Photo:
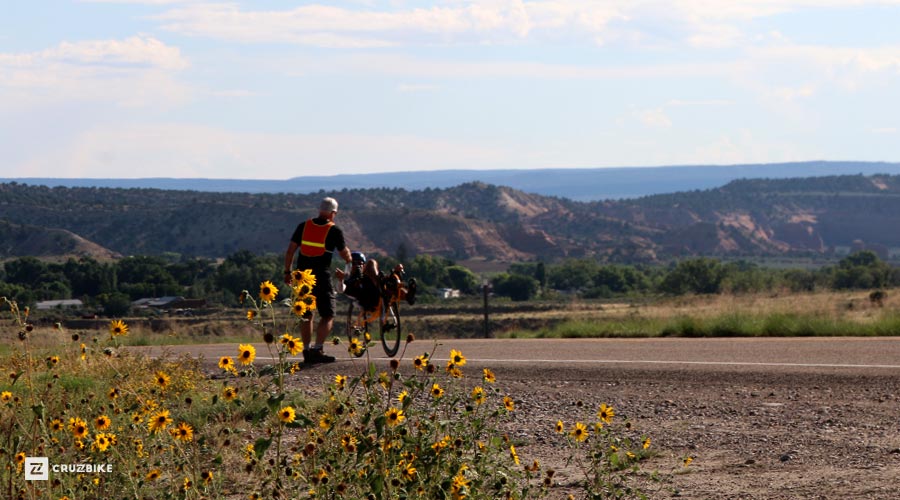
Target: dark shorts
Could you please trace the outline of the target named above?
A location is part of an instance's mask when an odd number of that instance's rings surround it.
[[[336,293],[333,286],[330,272],[326,271],[319,272],[313,271],[316,278],[316,284],[313,288],[312,293],[316,299],[316,304],[317,312],[320,318],[332,318],[335,316],[336,304]]]

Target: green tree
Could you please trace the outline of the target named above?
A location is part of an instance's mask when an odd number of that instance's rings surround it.
[[[836,289],[866,289],[883,288],[891,282],[892,270],[890,266],[879,259],[874,252],[866,250],[854,253],[839,261],[837,268],[833,269],[832,286]]]
[[[104,316],[115,318],[127,316],[130,311],[131,305],[131,298],[126,294],[118,292],[101,294],[98,298],[98,302],[103,308]]]
[[[134,300],[144,297],[157,297],[183,294],[183,288],[166,268],[167,264],[163,258],[148,256],[131,256],[123,259],[118,262],[116,267],[118,279],[118,290],[127,294]]]
[[[599,265],[595,260],[589,259],[578,259],[576,260],[569,260],[557,265],[551,267],[547,273],[547,282],[550,287],[554,289],[575,291],[590,288],[593,284],[593,278],[598,273]]]
[[[619,265],[606,265],[599,268],[593,279],[594,288],[589,291],[588,296],[610,297],[616,295],[622,295],[634,292],[647,290],[650,286],[648,278],[642,271],[638,270],[631,266]]]
[[[228,256],[218,268],[215,274],[215,281],[216,289],[220,291],[222,302],[228,304],[236,304],[242,290],[249,290],[258,285],[261,281],[270,280],[278,286],[282,283],[282,274],[280,270],[282,263],[279,256],[270,255],[264,256],[258,256],[246,250],[242,250]]]
[[[457,265],[446,267],[445,270],[450,287],[460,290],[464,294],[474,294],[479,288],[480,282],[478,277],[467,268]]]
[[[446,268],[454,264],[447,259],[424,254],[420,254],[415,257],[407,268],[407,272],[409,276],[414,277],[421,283],[431,286],[444,286],[448,285]]]
[[[28,287],[36,288],[44,279],[48,271],[48,265],[34,257],[29,256],[27,257],[22,257],[8,261],[4,265],[7,282]]]
[[[92,296],[96,296],[105,291],[112,291],[109,289],[104,289],[104,284],[110,271],[109,266],[102,264],[90,257],[82,257],[77,260],[70,257],[63,265],[63,272],[71,285],[71,289],[73,297]]]
[[[720,292],[725,273],[724,268],[718,260],[707,258],[696,258],[681,261],[666,274],[660,285],[660,290],[665,293],[678,294],[692,293],[699,294],[715,294]]]
[[[538,281],[529,276],[514,274],[502,273],[494,278],[491,283],[494,293],[501,296],[508,296],[514,301],[525,301],[535,297],[539,287]]]

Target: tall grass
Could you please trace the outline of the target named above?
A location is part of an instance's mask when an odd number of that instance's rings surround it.
[[[900,336],[900,313],[889,312],[864,320],[828,316],[819,314],[775,312],[767,313],[741,313],[737,312],[704,316],[684,314],[669,318],[644,317],[638,316],[591,320],[569,320],[533,331],[513,330],[500,336],[511,338],[621,338],[644,337],[786,337],[811,336]]]

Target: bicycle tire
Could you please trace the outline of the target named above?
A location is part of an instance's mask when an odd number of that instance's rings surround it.
[[[347,317],[346,332],[348,343],[348,352],[355,357],[361,357],[366,351],[368,347],[367,343],[365,339],[365,335],[368,331],[368,323],[364,322],[361,331],[356,322],[355,315],[359,315],[360,307],[355,303],[357,302],[351,300],[349,303]],[[355,339],[362,344],[363,348],[356,353],[349,349],[350,343]]]
[[[401,323],[398,303],[392,300],[383,312],[385,316],[381,325],[381,341],[386,354],[391,357],[395,356],[399,350],[402,334]],[[387,325],[394,325],[392,329],[391,327],[386,328]]]

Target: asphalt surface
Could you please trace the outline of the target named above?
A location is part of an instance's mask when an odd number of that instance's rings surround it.
[[[409,359],[425,352],[432,353],[432,361],[446,361],[452,348],[461,351],[469,363],[519,371],[523,368],[540,378],[542,368],[581,371],[619,369],[732,372],[758,371],[767,372],[831,372],[888,375],[900,375],[900,337],[805,337],[801,338],[712,338],[691,339],[679,338],[628,339],[443,339],[439,340],[419,339],[408,345],[404,358]],[[155,357],[165,352],[176,355],[187,353],[213,362],[226,355],[234,356],[238,353],[235,343],[174,346],[146,346],[129,348]],[[328,345],[325,351],[337,357],[335,368],[346,368],[346,364],[358,362],[345,353],[343,345]],[[265,344],[256,343],[257,358],[261,363],[272,359]],[[388,359],[378,344],[370,348],[371,359],[377,362]],[[302,357],[291,358],[300,361]]]

